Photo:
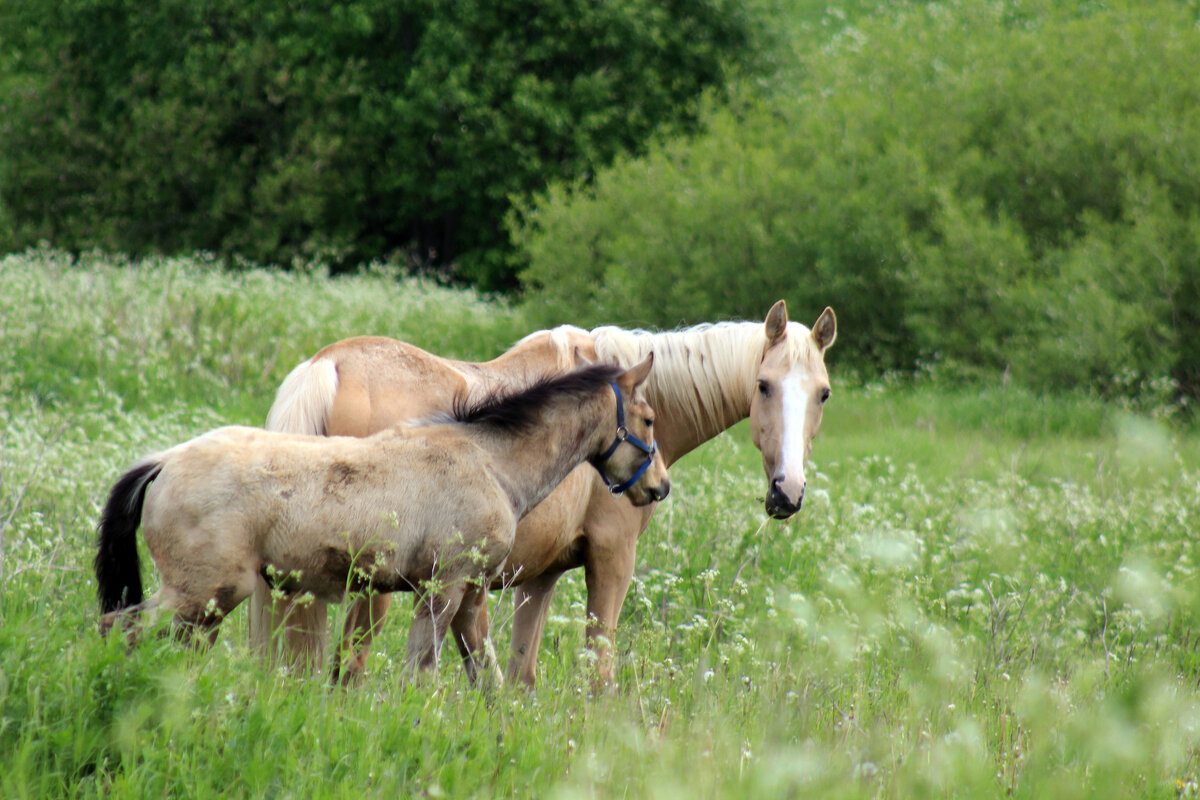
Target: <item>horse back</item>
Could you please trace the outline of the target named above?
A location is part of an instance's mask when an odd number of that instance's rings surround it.
[[[469,393],[473,380],[460,363],[439,357],[411,344],[383,337],[355,337],[327,346],[313,357],[312,362],[333,361],[337,372],[337,389],[328,411],[326,429],[327,435],[366,436],[398,423],[414,421],[449,409],[455,397]]]

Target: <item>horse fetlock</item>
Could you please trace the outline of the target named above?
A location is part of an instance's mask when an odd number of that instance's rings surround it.
[[[119,628],[121,634],[125,636],[131,646],[135,644],[140,637],[143,622],[132,607],[107,613],[100,617],[98,627],[101,636],[108,636],[114,628]]]

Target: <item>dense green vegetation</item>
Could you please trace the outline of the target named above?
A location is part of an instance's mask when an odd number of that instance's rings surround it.
[[[65,249],[97,247],[131,253],[212,251],[267,264],[319,256],[343,267],[398,253],[413,265],[490,287],[512,286],[511,250],[500,224],[513,196],[525,195],[554,178],[578,177],[619,153],[634,150],[660,125],[686,125],[702,90],[720,91],[732,73],[758,74],[770,40],[758,3],[703,0],[532,3],[365,0],[297,4],[266,0],[173,0],[148,6],[131,0],[2,1],[0,27],[6,51],[0,58],[0,206],[7,206],[9,227],[0,224],[0,252],[45,240]]]
[[[261,421],[275,386],[295,361],[331,339],[368,332],[403,336],[448,354],[480,359],[500,351],[528,327],[521,311],[384,272],[327,280],[311,272],[225,272],[194,258],[123,264],[42,251],[0,260],[0,794],[6,797],[583,797],[1191,797],[1200,791],[1200,661],[1195,634],[1200,598],[1193,531],[1200,511],[1200,440],[1195,433],[1084,394],[1041,397],[1013,384],[967,389],[929,375],[916,382],[849,382],[832,349],[833,394],[814,453],[806,508],[788,525],[764,519],[760,459],[743,428],[716,439],[676,466],[673,492],[641,540],[637,576],[623,615],[617,690],[592,698],[582,644],[584,586],[578,573],[561,582],[548,627],[540,688],[487,696],[466,687],[457,664],[447,663],[429,687],[401,683],[404,616],[399,610],[380,639],[364,685],[346,692],[261,667],[245,649],[244,613],[234,613],[216,647],[194,652],[163,639],[133,649],[97,636],[91,563],[95,518],[110,483],[135,457],[226,422]],[[501,647],[512,608],[494,604]]]
[[[584,184],[557,185],[531,206],[516,232],[532,263],[525,275],[547,316],[666,325],[720,318],[759,316],[771,298],[786,297],[805,309],[831,303],[847,323],[838,340],[844,356],[863,369],[911,369],[918,363],[1001,372],[1037,386],[1088,386],[1109,394],[1200,392],[1200,130],[1194,110],[1200,97],[1200,30],[1197,4],[1164,0],[1080,4],[1037,0],[1019,3],[950,2],[896,9],[861,21],[825,45],[801,54],[802,74],[770,96],[711,109],[701,136],[661,140],[644,158],[622,159]]]
[[[488,290],[515,288],[535,324],[613,322],[661,327],[711,319],[759,316],[779,296],[801,309],[833,305],[843,320],[840,357],[864,376],[933,369],[953,378],[1005,375],[1037,390],[1069,388],[1163,406],[1200,397],[1200,126],[1200,6],[1188,0],[857,1],[847,3],[702,0],[662,3],[390,3],[169,2],[150,9],[128,0],[74,0],[51,4],[0,0],[0,253],[43,242],[73,251],[94,247],[131,254],[212,252],[238,263],[327,264],[337,271],[380,260]]]

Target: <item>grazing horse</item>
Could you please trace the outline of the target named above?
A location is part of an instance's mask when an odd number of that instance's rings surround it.
[[[347,593],[413,591],[419,599],[407,650],[411,670],[435,667],[443,636],[452,629],[472,681],[481,667],[498,680],[500,671],[474,617],[489,584],[497,577],[512,546],[518,521],[585,460],[635,504],[647,504],[665,497],[670,485],[652,439],[653,412],[640,392],[654,359],[649,357],[627,371],[615,365],[596,364],[539,379],[525,390],[456,401],[450,410],[417,425],[395,425],[367,438],[321,438],[227,426],[137,462],[113,487],[101,517],[95,563],[103,629],[131,619],[139,612],[171,611],[184,630],[214,630],[219,621],[252,592],[260,575],[275,579],[285,591],[310,593],[324,602],[342,600]],[[162,580],[161,589],[143,602],[136,538],[139,523]]]
[[[655,434],[667,465],[748,416],[768,481],[765,505],[770,516],[785,519],[800,510],[806,485],[805,467],[830,389],[823,355],[836,338],[836,317],[827,307],[811,329],[788,320],[785,303],[778,301],[762,323],[726,322],[659,334],[604,326],[588,332],[570,325],[529,335],[502,356],[486,363],[466,363],[437,357],[409,344],[381,337],[356,337],[330,345],[294,369],[281,386],[268,417],[267,428],[319,435],[366,435],[396,421],[417,418],[445,407],[451,397],[479,392],[571,363],[574,356],[629,365],[653,350],[658,361],[645,391],[659,415]],[[596,655],[597,680],[608,683],[612,676],[611,641],[634,572],[636,543],[652,512],[612,496],[602,482],[584,470],[577,470],[519,524],[514,547],[496,584],[514,586],[515,606],[508,678],[534,684],[537,655],[555,583],[565,570],[584,566],[587,591],[587,643]],[[293,599],[274,602],[265,586],[258,587],[251,607],[251,638],[262,649],[282,641],[296,658],[315,666],[323,660],[326,637],[325,607],[320,601],[297,605]],[[342,658],[351,643],[367,643],[391,601],[384,594],[357,603],[348,615],[343,647],[333,666],[352,677],[363,668],[368,650],[363,645],[351,659]],[[477,617],[481,627],[487,623],[486,606]]]

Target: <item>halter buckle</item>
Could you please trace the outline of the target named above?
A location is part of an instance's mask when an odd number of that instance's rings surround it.
[[[637,482],[650,466],[657,451],[657,443],[648,445],[630,432],[626,426],[623,405],[623,399],[619,388],[615,382],[609,382],[615,394],[618,427],[614,440],[603,454],[596,458],[590,460],[613,496],[620,496]],[[646,458],[631,478],[622,483],[613,482],[600,466],[608,460],[622,443],[630,443],[646,454]]]

